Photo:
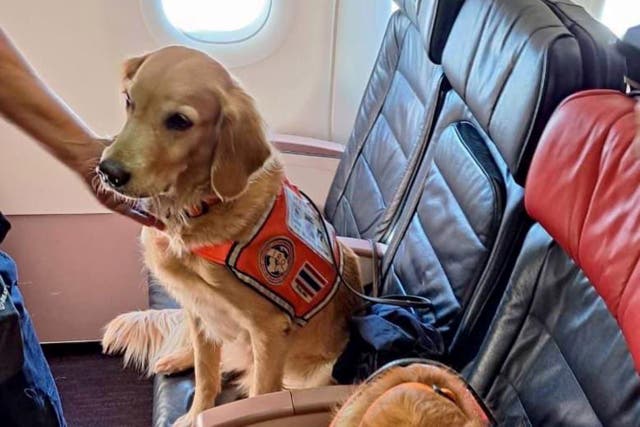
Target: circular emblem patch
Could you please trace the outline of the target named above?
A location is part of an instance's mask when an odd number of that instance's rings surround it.
[[[260,251],[260,267],[263,275],[270,284],[276,285],[281,283],[293,265],[294,251],[293,245],[289,239],[283,238],[276,238],[267,242]]]

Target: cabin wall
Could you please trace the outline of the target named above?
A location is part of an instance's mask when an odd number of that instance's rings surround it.
[[[139,226],[108,212],[96,203],[80,181],[18,130],[0,120],[0,210],[8,215],[14,226],[2,248],[18,261],[23,292],[40,338],[43,342],[90,340],[99,338],[101,326],[118,313],[146,307],[146,289],[137,240]],[[286,0],[294,16],[285,41],[271,56],[259,62],[231,70],[254,96],[270,128],[275,131],[346,142],[390,9],[390,0]],[[65,0],[64,4],[41,0],[0,0],[0,24],[48,84],[99,134],[105,136],[117,133],[125,118],[119,82],[120,64],[124,58],[161,47],[145,25],[138,0]],[[337,162],[325,160],[313,165],[304,159],[289,159],[292,176],[304,188],[310,188],[320,201],[325,193]],[[317,176],[306,173],[310,165],[318,168]]]
[[[2,248],[18,260],[24,294],[42,342],[90,340],[99,338],[101,326],[118,313],[146,307],[146,288],[137,239],[139,226],[102,208],[78,179],[19,131],[0,120],[0,208],[13,222],[14,228]],[[255,97],[261,112],[272,131],[334,140],[343,143],[348,140],[356,112],[392,8],[390,0],[282,0],[291,9],[293,18],[283,43],[268,57],[258,62],[231,70]],[[142,0],[65,0],[64,4],[42,0],[0,0],[0,24],[44,79],[100,136],[117,134],[125,118],[120,85],[120,65],[124,58],[159,48],[161,44],[146,27],[141,9]],[[318,202],[323,201],[337,164],[335,160],[285,157],[290,176]],[[577,0],[597,16],[602,15],[605,0]]]

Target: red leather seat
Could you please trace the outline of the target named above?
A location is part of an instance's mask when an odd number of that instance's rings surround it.
[[[637,426],[640,421],[640,331],[638,327],[640,318],[640,151],[632,146],[635,130],[633,113],[634,101],[621,93],[613,91],[589,91],[572,96],[561,105],[548,123],[528,176],[525,199],[528,212],[539,223],[529,232],[497,314],[477,359],[467,372],[468,379],[491,408],[499,421],[523,420],[533,425],[614,426]]]

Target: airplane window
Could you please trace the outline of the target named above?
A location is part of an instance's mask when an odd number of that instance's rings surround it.
[[[628,28],[636,25],[640,25],[640,2],[636,0],[607,0],[602,11],[601,19],[617,36],[622,37]]]
[[[161,0],[162,9],[169,23],[188,37],[200,42],[211,43],[236,43],[250,38],[258,33],[268,20],[271,9],[272,0]]]

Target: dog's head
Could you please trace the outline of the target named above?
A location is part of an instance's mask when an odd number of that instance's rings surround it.
[[[141,57],[129,59],[124,64],[123,85],[127,114],[127,120],[122,130],[111,145],[104,150],[98,170],[103,182],[122,195],[132,198],[156,197],[161,196],[178,197],[182,194],[204,194],[213,192],[223,200],[233,199],[241,194],[247,186],[251,175],[261,167],[270,155],[271,149],[265,138],[262,122],[251,97],[241,88],[222,65],[203,53],[183,47],[171,46]]]
[[[396,425],[421,427],[425,426],[488,427],[492,422],[484,406],[458,375],[445,366],[432,362],[410,363],[407,367],[401,360],[383,368],[358,388],[339,410],[331,423],[331,427],[345,427],[349,426],[372,427]]]

